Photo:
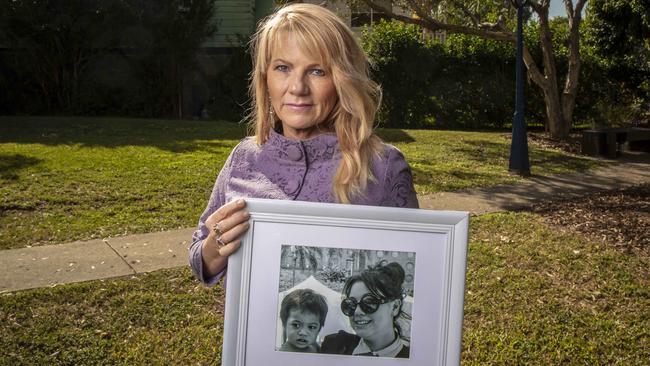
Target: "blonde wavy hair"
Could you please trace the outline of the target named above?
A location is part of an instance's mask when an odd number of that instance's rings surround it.
[[[306,52],[315,52],[326,69],[331,72],[338,98],[328,120],[321,124],[328,129],[335,131],[339,142],[342,158],[333,180],[333,192],[340,203],[350,203],[351,196],[362,196],[369,181],[374,180],[370,165],[374,156],[378,156],[382,150],[381,140],[373,132],[375,115],[381,101],[381,88],[369,78],[369,61],[351,30],[332,12],[318,5],[302,3],[294,3],[281,8],[264,20],[259,26],[250,43],[253,60],[253,68],[249,91],[253,105],[248,119],[255,134],[257,143],[261,145],[267,141],[271,129],[277,128],[279,123],[269,112],[271,107],[266,80],[266,75],[275,45],[281,38],[284,31],[294,36],[301,49]]]

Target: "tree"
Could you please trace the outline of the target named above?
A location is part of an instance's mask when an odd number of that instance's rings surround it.
[[[307,246],[290,246],[283,246],[281,256],[283,258],[291,258],[295,268],[308,269],[312,272],[318,270],[319,260],[323,256],[322,249],[323,248]]]
[[[537,16],[540,28],[539,37],[540,47],[542,51],[542,64],[538,65],[528,47],[524,46],[524,60],[530,80],[543,91],[547,121],[547,129],[554,138],[567,139],[571,128],[576,99],[581,62],[580,51],[580,35],[579,30],[582,19],[582,12],[587,0],[563,0],[566,8],[569,33],[568,42],[568,65],[563,88],[558,78],[549,15],[550,0],[528,0],[529,7]],[[361,0],[373,9],[391,18],[407,23],[415,24],[433,32],[440,31],[470,35],[514,43],[517,38],[513,30],[515,10],[510,4],[510,0],[397,0],[394,4],[406,10],[408,15],[403,15],[385,7],[377,0]]]
[[[650,100],[650,2],[641,0],[622,1],[618,0],[591,0],[588,11],[587,21],[586,43],[591,46],[599,64],[606,70],[608,78],[622,86],[625,93],[629,95],[639,114],[648,113]]]
[[[136,108],[151,116],[170,115],[182,116],[183,82],[194,65],[197,53],[203,41],[216,31],[214,0],[169,0],[157,1],[135,0],[0,0],[0,47],[4,48],[0,58],[0,67],[4,67],[0,82],[0,101],[9,101],[26,106],[5,109],[34,113],[77,113],[86,111],[88,103],[101,111],[105,101],[94,98],[102,88],[92,81],[97,74],[109,74],[110,59],[129,59],[128,72],[136,75],[137,82],[125,81],[123,88],[144,101]],[[134,98],[116,98],[118,105],[135,105]],[[92,69],[98,65],[103,66],[102,70]],[[119,79],[114,74],[105,78]],[[116,94],[110,89],[107,94]]]
[[[36,0],[30,1],[0,0],[0,33],[6,47],[11,49],[14,73],[19,70],[27,77],[23,83],[36,90],[34,94],[39,96],[48,111],[53,110],[67,112],[73,111],[79,92],[80,82],[90,59],[93,55],[115,45],[116,40],[108,26],[111,17],[115,16],[115,1],[87,0],[54,1]]]
[[[179,118],[183,117],[184,82],[188,73],[195,65],[197,53],[202,43],[216,31],[214,16],[216,9],[214,0],[169,0],[161,1],[128,0],[124,1],[129,11],[129,22],[133,30],[130,38],[123,39],[122,48],[140,50],[144,55],[136,54],[131,57],[134,63],[138,66],[140,78],[144,80],[153,80],[154,82],[145,83],[146,94],[154,97],[150,105],[158,104],[155,111],[164,111],[167,106],[171,107],[170,114]]]

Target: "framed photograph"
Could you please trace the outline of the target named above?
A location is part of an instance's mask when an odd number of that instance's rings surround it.
[[[338,365],[459,365],[460,361],[469,213],[460,212],[256,199],[247,199],[247,207],[251,215],[250,228],[243,238],[241,248],[229,258],[226,286],[226,300],[222,360],[223,366],[278,366],[301,364],[312,366]]]

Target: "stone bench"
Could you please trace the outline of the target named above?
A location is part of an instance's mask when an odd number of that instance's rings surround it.
[[[650,152],[650,128],[645,128],[633,127],[631,128],[618,128],[600,129],[584,130],[582,133],[582,139],[581,150],[583,154],[593,156],[604,155],[610,158],[616,158],[623,149],[623,145],[627,143],[627,150],[634,151],[645,151]]]

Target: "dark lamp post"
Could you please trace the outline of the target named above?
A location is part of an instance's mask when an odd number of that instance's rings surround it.
[[[530,175],[530,169],[527,140],[526,126],[524,120],[524,95],[523,62],[523,9],[527,4],[527,0],[510,0],[513,6],[517,8],[517,29],[516,52],[516,96],[515,111],[513,119],[511,149],[509,163],[509,172],[525,176]]]

